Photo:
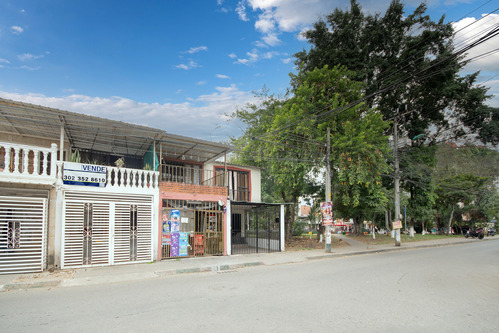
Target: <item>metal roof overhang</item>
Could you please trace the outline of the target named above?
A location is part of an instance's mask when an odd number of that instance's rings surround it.
[[[203,163],[221,156],[233,150],[233,146],[181,136],[167,133],[163,130],[137,125],[41,106],[14,101],[0,98],[0,132],[29,137],[48,139],[59,144],[61,129],[63,126],[65,138],[69,141],[72,148],[77,149],[97,151],[122,156],[122,155],[143,156],[154,142],[159,153],[161,143],[162,156],[173,159],[181,159],[185,158]]]

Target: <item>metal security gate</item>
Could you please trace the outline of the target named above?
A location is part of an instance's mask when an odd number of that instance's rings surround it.
[[[138,196],[133,197],[106,195],[95,195],[90,196],[80,193],[68,193],[65,195],[64,212],[63,268],[79,267],[97,265],[109,265],[126,263],[147,262],[152,260],[152,228],[157,225],[153,219],[151,198]]]
[[[162,259],[170,258],[199,256],[210,255],[223,255],[224,251],[224,244],[223,229],[224,223],[223,218],[224,216],[222,207],[216,202],[173,200],[163,200],[162,207]]]
[[[231,203],[231,254],[268,253],[281,251],[280,209],[280,205],[247,203]]]
[[[44,269],[46,260],[47,210],[47,199],[43,198],[15,197],[0,197],[0,274],[19,273],[39,272]]]

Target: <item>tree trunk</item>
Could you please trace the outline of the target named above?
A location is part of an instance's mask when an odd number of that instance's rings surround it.
[[[353,222],[354,220],[354,227],[352,233],[356,235],[358,235],[362,234],[362,229],[361,224],[362,226],[362,221],[361,217],[354,217]]]
[[[389,223],[388,210],[386,210],[385,213],[385,227],[387,231],[389,228]]]
[[[450,217],[447,230],[447,234],[448,236],[451,232],[451,226],[453,218],[454,211],[455,209],[455,205],[453,205],[451,215],[450,213]]]
[[[414,237],[415,230],[414,227],[415,221],[413,217],[410,220],[410,237]]]

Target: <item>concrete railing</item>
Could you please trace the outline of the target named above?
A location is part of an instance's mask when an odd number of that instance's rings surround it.
[[[57,145],[52,143],[51,148],[47,148],[18,144],[4,142],[0,142],[0,181],[4,180],[9,182],[28,183],[39,183],[41,184],[54,183],[56,179]]]

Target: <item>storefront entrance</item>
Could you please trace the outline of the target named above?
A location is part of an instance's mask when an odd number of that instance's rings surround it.
[[[224,216],[223,208],[217,202],[205,201],[196,201],[176,200],[164,199],[162,203],[162,259],[182,257],[188,257],[210,255],[223,255],[224,251],[224,240],[223,236]]]

